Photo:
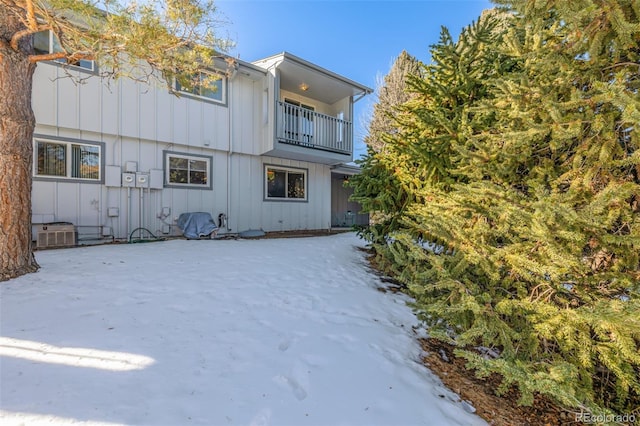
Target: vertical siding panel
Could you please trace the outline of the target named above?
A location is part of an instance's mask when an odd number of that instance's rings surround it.
[[[260,142],[259,138],[261,129],[262,117],[261,111],[262,105],[261,93],[256,83],[253,81],[250,87],[251,92],[250,103],[253,114],[251,118],[251,125],[248,129],[247,139],[246,140],[247,144],[245,147],[246,153],[254,155],[257,151],[257,146]]]
[[[323,197],[321,203],[321,207],[322,215],[320,225],[321,229],[329,229],[331,225],[331,171],[329,166],[321,166],[323,171],[323,189],[324,187]]]
[[[207,103],[202,103],[202,107],[198,132],[197,137],[192,137],[191,143],[196,146],[203,146],[206,139],[209,144],[208,148],[226,151],[229,143],[228,120],[229,108],[219,105]]]
[[[78,86],[79,94],[79,115],[80,129],[84,131],[89,131],[99,133],[101,130],[101,97],[102,85],[100,80],[95,76],[88,79]]]
[[[203,145],[207,140],[211,149],[224,149],[218,146],[218,135],[216,134],[219,130],[216,128],[214,118],[217,111],[209,106],[204,106],[202,110],[201,130],[202,140]]]
[[[124,191],[119,188],[105,188],[105,194],[103,210],[104,224],[111,227],[116,238],[124,238],[126,222],[124,221],[125,213],[125,206],[122,200],[122,192]],[[116,217],[107,217],[107,209],[110,207],[116,207],[119,211],[119,215]]]
[[[212,118],[215,128],[215,134],[217,139],[215,145],[217,149],[228,150],[229,146],[230,131],[229,124],[229,114],[231,114],[231,109],[228,107],[219,107],[215,109],[215,113]],[[234,116],[233,120],[234,126],[242,122],[242,117]],[[237,133],[233,132],[234,138]],[[235,152],[235,145],[233,149]]]
[[[139,98],[137,83],[127,79],[121,79],[120,94],[120,102],[119,102],[121,113],[121,135],[135,138],[139,137],[139,119],[138,114],[139,108],[138,106]]]
[[[173,108],[175,96],[168,93],[169,92],[156,90],[155,100],[156,122],[155,121],[156,131],[155,136],[157,140],[162,141],[169,142],[173,141],[172,125],[173,123]]]
[[[317,179],[319,188],[321,195],[317,200],[317,204],[314,209],[314,215],[315,227],[321,229],[326,229],[328,226],[327,208],[328,203],[330,206],[330,183],[328,167],[323,165],[317,164],[316,167],[318,175]]]
[[[35,214],[42,214],[51,215],[55,214],[56,196],[56,185],[54,182],[34,181],[32,195],[32,212]]]
[[[132,161],[137,162],[138,170],[140,170],[141,165],[138,156],[138,145],[135,141],[130,138],[122,138],[120,150],[121,156],[121,162],[124,172],[124,165],[128,162]]]
[[[101,224],[101,213],[102,207],[100,201],[100,185],[92,184],[78,184],[78,206],[79,216],[74,223],[77,225],[89,225],[93,226]]]
[[[223,213],[228,214],[226,210],[227,183],[226,172],[227,164],[226,166],[227,155],[218,152],[214,154],[213,163],[213,177],[212,175],[213,183],[213,207],[212,205],[213,212],[212,214],[216,223],[218,214]]]
[[[241,202],[240,192],[243,192],[243,188],[241,179],[242,171],[245,166],[244,158],[238,154],[234,154],[231,158],[231,169],[229,186],[230,194],[229,200],[230,204],[229,208],[230,222],[233,232],[240,232],[247,229],[248,224],[245,219],[245,215],[246,205]]]
[[[251,196],[249,202],[251,214],[251,222],[255,224],[254,228],[259,229],[263,227],[262,219],[261,208],[264,203],[264,193],[263,189],[264,169],[262,158],[253,156],[249,157],[251,161],[250,166],[254,173],[251,186]]]
[[[140,130],[139,135],[141,139],[155,140],[157,127],[156,120],[156,95],[157,91],[151,86],[140,84],[138,86],[140,91],[139,96],[139,126]]]
[[[254,115],[254,111],[251,86],[243,85],[239,85],[239,92],[237,98],[236,105],[233,106],[234,112],[236,117],[241,117],[238,135],[238,151],[249,154],[252,152],[252,144],[253,128],[255,124]]]
[[[56,66],[57,69],[58,77],[53,84],[57,87],[57,102],[56,106],[57,112],[57,126],[75,129],[79,128],[78,117],[79,119],[78,108],[78,85],[71,78],[65,77],[64,70]]]
[[[129,238],[129,232],[134,229],[133,225],[130,220],[131,203],[129,199],[128,194],[127,188],[123,188],[119,193],[121,206],[120,213],[121,232],[120,237],[125,238]]]
[[[151,190],[152,198],[150,203],[151,207],[151,213],[153,218],[155,218],[154,227],[155,232],[154,233],[158,236],[167,235],[163,233],[163,225],[165,225],[161,219],[157,217],[162,211],[162,190]],[[168,224],[172,223],[172,214],[163,220]]]
[[[56,77],[56,70],[55,66],[44,63],[39,63],[36,68],[33,80],[32,101],[32,107],[38,124],[56,126],[57,102],[57,94],[56,89],[57,85],[53,82]]]
[[[188,113],[187,117],[188,123],[188,145],[199,147],[203,146],[203,127],[202,123],[203,119],[204,102],[191,100],[188,104]]]
[[[305,228],[309,229],[318,227],[313,225],[315,225],[317,221],[317,216],[318,212],[316,211],[319,206],[319,201],[322,197],[318,183],[320,177],[316,165],[312,164],[309,164],[305,166],[308,170],[308,188],[313,190],[313,194],[308,192],[308,199],[305,210]]]
[[[190,212],[187,198],[187,192],[189,192],[185,190],[181,190],[171,189],[171,203],[174,207],[173,212],[173,216],[178,217],[181,213]]]
[[[77,184],[73,183],[57,182],[55,212],[56,221],[68,221],[77,224],[77,217],[78,195],[76,189]]]
[[[144,142],[146,143],[139,143],[138,154],[139,161],[138,168],[139,171],[147,173],[150,169],[155,168],[156,158],[156,147],[154,143]]]
[[[171,120],[173,124],[173,138],[172,142],[176,144],[188,144],[187,117],[188,103],[190,100],[185,97],[177,98],[177,97],[172,100],[173,108]]]
[[[101,131],[105,134],[118,135],[120,122],[119,99],[118,94],[120,91],[120,85],[122,84],[122,80],[118,80],[118,81],[109,85],[103,84],[101,88],[102,93],[101,100]]]

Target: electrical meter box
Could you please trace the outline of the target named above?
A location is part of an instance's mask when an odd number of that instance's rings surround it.
[[[134,173],[124,172],[126,173],[122,173],[122,186],[125,187],[135,187],[136,185],[136,174]]]
[[[145,173],[138,172],[137,174],[136,172],[136,187],[143,188],[147,188],[149,185],[149,174]]]

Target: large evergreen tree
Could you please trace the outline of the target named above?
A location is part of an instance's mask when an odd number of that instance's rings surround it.
[[[156,78],[170,85],[174,78],[179,78],[184,85],[189,85],[189,76],[199,69],[211,65],[218,52],[226,49],[227,41],[217,38],[214,31],[219,25],[212,2],[196,0],[177,0],[133,2],[80,0],[0,0],[0,281],[37,270],[31,246],[31,226],[32,142],[35,120],[31,106],[32,78],[37,62],[55,59],[69,63],[81,60],[96,60],[99,64],[99,73],[101,78],[114,78],[126,76],[145,81]],[[54,52],[38,53],[34,50],[33,41],[35,35],[44,31],[52,32],[56,42]]]
[[[409,76],[419,76],[421,72],[421,63],[407,52],[403,50],[399,56],[395,59],[388,74],[383,77],[378,83],[376,91],[376,98],[371,118],[368,124],[368,131],[367,135],[364,139],[365,144],[376,152],[381,151],[385,144],[385,139],[389,134],[393,134],[397,132],[398,125],[395,118],[397,107],[407,102],[413,94],[408,89],[408,80]]]
[[[558,1],[501,0],[505,13],[488,13],[453,42],[445,30],[439,44],[433,47],[433,59],[425,78],[412,84],[418,96],[403,107],[401,132],[390,142],[401,155],[389,168],[411,194],[394,227],[374,246],[382,262],[412,289],[420,317],[431,325],[430,334],[457,344],[459,351],[481,375],[497,372],[503,376],[503,390],[515,384],[521,392],[521,403],[530,403],[536,392],[551,396],[564,405],[594,412],[629,411],[640,402],[640,142],[637,126],[640,121],[640,3],[632,0],[596,0]],[[481,356],[474,348],[480,346],[494,348],[501,354],[496,358]]]
[[[409,90],[409,79],[420,77],[423,64],[404,50],[394,61],[388,74],[379,82],[376,92],[377,98],[368,127],[368,134],[364,140],[367,147],[367,154],[357,162],[362,168],[362,173],[351,178],[350,184],[354,189],[353,199],[364,204],[364,209],[370,212],[371,226],[360,231],[371,239],[384,236],[397,225],[396,221],[408,201],[408,194],[401,186],[400,182],[395,176],[386,159],[391,158],[398,162],[401,154],[395,150],[395,145],[386,143],[399,131],[400,125],[397,118],[399,108],[415,94]]]

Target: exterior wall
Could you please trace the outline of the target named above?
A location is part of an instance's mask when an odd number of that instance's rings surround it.
[[[194,99],[184,96],[179,98],[171,94],[161,85],[151,86],[128,79],[106,82],[86,72],[72,70],[68,72],[86,78],[79,84],[68,78],[63,67],[43,62],[36,67],[32,102],[38,125],[58,128],[61,137],[66,130],[85,132],[106,136],[137,138],[200,147],[207,145],[212,149],[228,150],[229,136],[229,108],[224,105]],[[237,105],[249,99],[250,111],[242,110],[243,115],[255,116],[255,108],[261,108],[261,104],[253,102],[257,85],[252,80],[239,76],[228,85],[234,89],[228,99],[231,104]],[[237,149],[253,154],[254,150],[244,137]],[[248,125],[244,121],[236,126],[241,130]],[[256,126],[252,121],[249,127]]]
[[[98,182],[72,182],[59,178],[34,178],[32,198],[33,223],[59,221],[81,226],[110,226],[116,238],[126,239],[133,229],[142,227],[157,235],[181,235],[174,222],[182,212],[210,212],[216,221],[220,212],[228,216],[228,224],[220,231],[235,233],[250,229],[273,231],[312,229],[328,229],[331,225],[331,171],[328,165],[261,155],[274,146],[273,127],[274,120],[272,104],[276,85],[272,77],[253,78],[239,73],[227,86],[227,103],[223,105],[204,101],[185,96],[178,98],[172,95],[162,86],[151,86],[127,79],[105,82],[81,70],[66,70],[54,64],[40,63],[36,70],[32,102],[37,122],[35,135],[102,143],[103,179],[108,169],[115,170],[118,178],[128,164],[135,163],[138,172],[164,171],[164,151],[211,157],[211,189],[186,189],[165,186],[161,189],[126,188]],[[307,170],[307,200],[303,202],[265,200],[265,164],[303,169]],[[67,71],[86,78],[81,85],[66,77]],[[335,106],[325,105],[327,112]]]
[[[231,222],[232,232],[236,232],[251,229],[261,229],[268,232],[275,231],[314,229],[330,229],[330,168],[325,165],[284,159],[272,157],[253,157],[244,155],[234,157],[231,176]],[[265,200],[264,188],[265,182],[265,165],[272,165],[298,168],[307,170],[307,201],[281,201]]]
[[[175,226],[175,221],[181,213],[202,211],[211,213],[215,220],[221,212],[228,216],[228,229],[221,229],[221,233],[234,233],[250,229],[261,229],[265,231],[279,231],[309,229],[329,229],[331,220],[330,208],[331,202],[330,168],[324,165],[269,157],[263,157],[197,148],[175,145],[171,148],[177,152],[212,156],[212,190],[174,188],[150,189],[110,187],[97,183],[73,183],[60,180],[35,180],[33,187],[33,208],[34,222],[46,217],[51,221],[71,222],[75,225],[88,226],[102,225],[112,227],[116,238],[126,239],[135,228],[142,227],[157,235],[180,235]],[[265,200],[264,188],[265,164],[307,169],[307,202]],[[138,171],[145,171],[161,167],[165,143],[124,138],[112,150],[123,153],[128,151],[145,153],[138,165]],[[118,217],[111,217],[107,214],[110,208],[118,208]],[[162,217],[163,212],[168,213],[168,217]]]

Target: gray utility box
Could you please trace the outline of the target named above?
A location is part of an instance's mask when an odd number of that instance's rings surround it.
[[[35,228],[37,236],[37,248],[66,247],[72,247],[76,245],[76,233],[75,226],[68,222],[53,222],[55,223],[36,224]]]

